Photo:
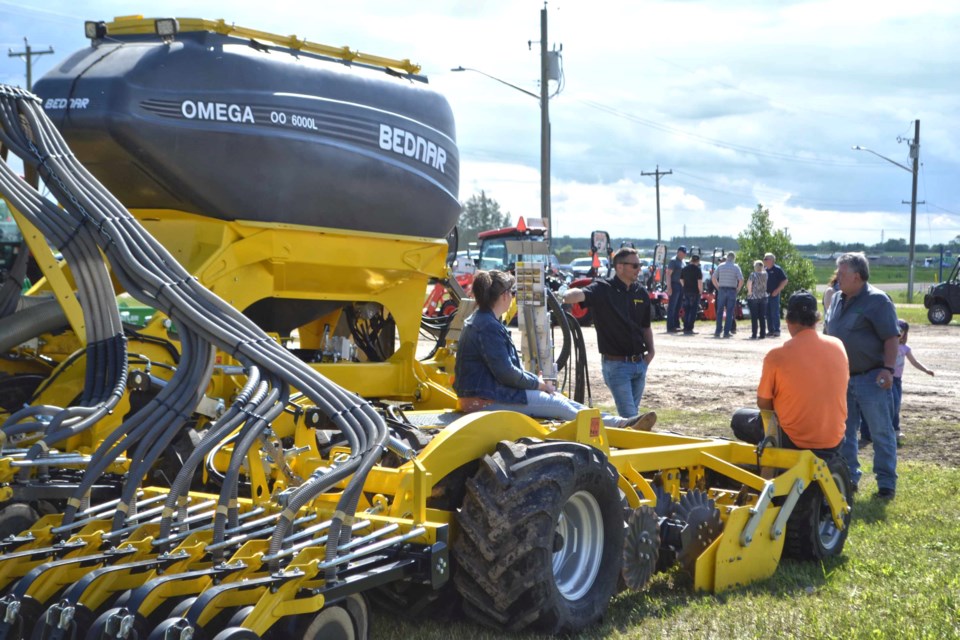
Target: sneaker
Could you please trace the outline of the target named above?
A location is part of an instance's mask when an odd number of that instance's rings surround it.
[[[874,498],[885,501],[889,501],[895,499],[896,491],[893,489],[885,488],[881,488],[874,494]]]
[[[657,415],[655,411],[650,411],[641,415],[628,419],[624,427],[635,430],[649,432],[657,422]]]

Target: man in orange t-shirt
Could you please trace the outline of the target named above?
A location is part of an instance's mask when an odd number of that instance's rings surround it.
[[[757,394],[757,405],[760,409],[775,410],[781,429],[787,437],[783,446],[822,451],[835,450],[842,442],[845,434],[846,406],[846,394],[849,372],[847,357],[843,345],[838,339],[818,333],[816,329],[818,301],[810,292],[800,291],[791,296],[787,307],[786,322],[791,338],[781,346],[773,349],[766,355]],[[739,410],[734,418],[734,428],[738,431],[737,424],[751,423],[754,431],[758,428],[763,433],[758,410]]]

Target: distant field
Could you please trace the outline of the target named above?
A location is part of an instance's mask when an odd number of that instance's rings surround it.
[[[908,281],[908,268],[903,265],[871,265],[870,274],[870,281],[875,284],[894,283],[904,283]],[[935,267],[915,267],[914,273],[915,291],[925,290],[929,285],[939,281],[939,269]],[[835,269],[835,265],[829,264],[815,263],[814,268],[816,280],[819,285],[827,284]],[[949,277],[950,269],[944,266],[943,271],[943,278]]]

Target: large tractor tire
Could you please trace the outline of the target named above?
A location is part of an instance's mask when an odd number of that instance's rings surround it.
[[[841,553],[848,535],[851,518],[850,511],[844,517],[844,527],[841,531],[835,525],[829,505],[818,483],[812,482],[801,496],[788,520],[784,545],[784,555],[793,559],[818,561],[825,558],[837,556]],[[852,505],[852,483],[848,467],[842,456],[836,455],[827,460],[827,466],[835,482],[848,504]]]
[[[17,535],[23,533],[37,522],[40,516],[36,510],[26,503],[16,502],[9,502],[0,504],[0,539],[13,535]]]
[[[618,586],[624,540],[623,510],[617,485],[618,473],[601,452],[583,444],[525,439],[517,442],[501,442],[493,455],[485,457],[475,477],[468,482],[467,495],[458,517],[460,533],[454,545],[455,583],[462,596],[464,612],[477,621],[496,628],[514,631],[529,629],[549,634],[573,633],[599,620]]]
[[[952,313],[950,309],[945,303],[938,302],[931,305],[928,311],[928,319],[932,325],[948,325],[952,319]]]

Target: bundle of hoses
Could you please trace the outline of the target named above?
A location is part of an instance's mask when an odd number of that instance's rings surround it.
[[[77,298],[84,316],[86,336],[86,377],[82,396],[74,406],[66,408],[45,405],[28,407],[14,413],[0,426],[0,445],[12,436],[42,432],[43,436],[27,453],[27,459],[34,459],[44,454],[55,444],[90,427],[110,412],[123,396],[126,383],[126,347],[118,308],[112,294],[113,288],[108,270],[101,257],[92,228],[78,229],[63,218],[54,204],[43,198],[3,162],[0,174],[0,191],[51,243],[59,248],[71,268],[77,288]],[[9,91],[3,91],[0,106],[0,145],[15,152],[15,137],[23,138],[23,132],[8,136],[9,124],[19,127],[19,120]]]
[[[166,314],[176,324],[183,341],[183,356],[174,378],[154,399],[151,413],[146,407],[126,420],[111,443],[105,442],[93,456],[93,463],[85,474],[82,490],[94,482],[96,469],[103,469],[105,460],[129,438],[138,446],[128,485],[139,485],[152,456],[170,442],[188,418],[207,385],[214,346],[235,358],[259,382],[245,386],[250,401],[238,402],[210,429],[222,435],[229,425],[241,427],[227,474],[232,478],[248,450],[285,406],[291,386],[299,390],[342,432],[351,449],[351,455],[324,474],[316,474],[291,493],[270,541],[270,555],[279,551],[298,511],[320,494],[352,475],[341,495],[328,533],[327,560],[335,559],[339,545],[349,540],[350,528],[341,525],[354,514],[367,473],[378,460],[388,435],[385,423],[371,405],[317,373],[269,337],[251,321],[198,283],[81,165],[44,114],[36,97],[16,88],[0,87],[3,143],[27,163],[34,164],[51,193],[62,203],[63,211],[42,206],[41,198],[18,194],[13,206],[29,208],[45,234],[52,225],[51,216],[59,220],[52,231],[68,230],[49,239],[65,253],[79,238],[93,240],[110,262],[113,274],[130,295]],[[215,519],[220,542],[226,523],[237,519],[236,487],[224,482]],[[117,517],[119,522],[136,494],[136,486],[125,486]],[[72,518],[81,501],[74,499],[67,515]],[[9,177],[0,186],[7,194]],[[109,300],[116,314],[116,302]]]

